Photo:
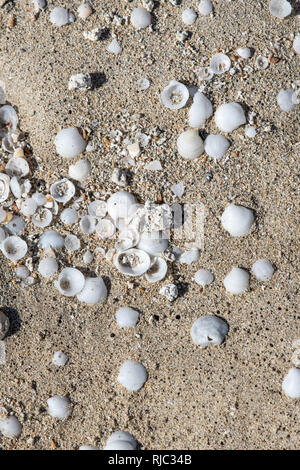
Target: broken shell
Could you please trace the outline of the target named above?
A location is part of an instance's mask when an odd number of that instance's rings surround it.
[[[5,201],[8,198],[10,190],[10,180],[9,176],[4,173],[0,173],[0,203]]]
[[[175,110],[179,109],[184,107],[189,98],[189,92],[187,87],[183,84],[173,79],[163,90],[161,93],[161,100],[163,105],[170,109]]]
[[[131,249],[123,251],[116,253],[113,258],[113,262],[116,268],[122,273],[129,276],[139,276],[143,274],[149,270],[151,263],[150,256],[146,252],[139,249],[131,248]]]
[[[25,256],[27,252],[27,243],[19,237],[17,236],[9,236],[11,237],[7,237],[2,243],[1,246],[1,250],[5,257],[12,261],[17,261]]]
[[[196,69],[196,73],[197,75],[199,80],[203,80],[208,81],[212,80],[212,79],[214,75],[213,71],[209,68],[211,67],[199,67]]]
[[[88,178],[90,174],[91,170],[91,165],[89,161],[81,159],[73,165],[70,165],[68,173],[70,178],[71,178],[77,181],[82,181]]]
[[[88,207],[88,212],[90,216],[97,218],[104,218],[107,212],[107,203],[104,201],[100,200],[96,200],[92,202],[91,202]]]
[[[197,158],[203,153],[204,149],[203,141],[199,135],[197,130],[193,129],[190,129],[180,134],[177,140],[177,148],[180,155],[184,158],[188,160],[192,160]]]
[[[89,215],[85,215],[80,221],[80,225],[81,231],[85,234],[89,234],[87,235],[94,233],[96,228],[96,218],[93,217]]]
[[[12,193],[15,197],[16,199],[20,199],[22,195],[22,191],[20,183],[18,182],[18,178],[15,176],[13,176],[10,181],[10,188]],[[0,181],[0,185],[1,187],[1,183]],[[1,193],[1,188],[0,191]],[[0,177],[1,179],[1,175]],[[1,203],[1,199],[0,201]]]
[[[46,230],[42,235],[39,240],[40,247],[44,250],[48,248],[53,248],[51,249],[57,250],[61,249],[64,245],[64,239],[59,233],[54,230]]]
[[[55,143],[57,153],[64,158],[71,159],[76,157],[85,150],[87,144],[80,134],[77,128],[71,127],[62,130],[56,135],[54,143]]]
[[[10,134],[6,134],[2,139],[2,146],[3,150],[7,152],[8,153],[14,153],[14,145],[12,140]]]
[[[10,158],[6,165],[5,170],[6,168],[6,173],[11,176],[16,176],[18,179],[27,176],[29,172],[29,166],[27,162],[24,158],[20,157],[13,157],[11,158]]]
[[[222,53],[218,53],[218,54],[213,55],[210,62],[210,68],[214,74],[221,74],[229,70],[231,66],[231,62],[229,57],[226,55]]]
[[[14,217],[13,217],[11,221],[10,221],[5,225],[5,229],[9,232],[10,235],[17,235],[23,231],[25,227],[25,223],[23,219],[21,217],[17,216],[16,216]]]
[[[140,240],[137,246],[137,248],[144,251],[149,254],[153,256],[155,256],[165,251],[168,246],[168,241],[166,238],[162,238],[159,233],[160,232],[154,232],[150,233],[144,232],[141,236]]]
[[[62,295],[69,297],[71,297],[77,294],[84,288],[85,280],[84,276],[78,269],[74,268],[64,268],[59,275],[58,280],[54,283],[57,288]]]
[[[52,221],[53,215],[52,217],[52,212],[48,209],[47,208],[39,207],[36,211],[31,220],[33,224],[37,227],[42,228],[44,228],[50,225]]]
[[[75,187],[73,183],[67,179],[65,178],[64,178],[54,183],[50,186],[50,193],[54,200],[61,203],[65,204],[70,200],[72,199],[75,194]]]
[[[213,111],[212,105],[209,99],[201,92],[197,92],[194,96],[192,105],[189,111],[189,126],[193,128],[200,128],[204,126],[206,120],[212,115]]]
[[[168,269],[166,261],[162,258],[157,256],[154,260],[154,261],[149,270],[145,273],[145,277],[148,282],[153,283],[157,282],[165,278]]]
[[[112,53],[117,54],[121,53],[122,49],[117,39],[113,39],[109,44],[106,49],[107,51]]]
[[[92,278],[90,277],[86,279],[84,287],[81,291],[77,296],[78,300],[87,304],[92,305],[101,302],[105,300],[107,296],[107,289],[105,283],[101,277]]]
[[[179,260],[180,263],[189,264],[196,262],[200,259],[200,250],[197,248],[195,247],[188,251],[185,251],[180,255]]]
[[[0,108],[0,123],[10,127],[15,130],[17,126],[18,122],[18,118],[16,113],[13,107],[9,105],[5,105]]]
[[[115,227],[111,220],[107,219],[101,219],[98,223],[96,227],[96,231],[100,237],[101,238],[103,239],[110,238],[114,235],[115,231]]]

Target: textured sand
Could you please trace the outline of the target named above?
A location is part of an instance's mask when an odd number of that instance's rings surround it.
[[[34,156],[40,158],[33,177],[50,183],[67,174],[67,163],[55,154],[53,139],[59,128],[71,124],[88,129],[95,151],[85,154],[94,167],[87,194],[102,190],[109,194],[118,188],[110,181],[113,164],[123,167],[120,152],[125,146],[111,147],[107,139],[111,130],[119,129],[130,138],[134,135],[133,124],[148,135],[152,127],[159,127],[166,142],[159,146],[153,138],[141,159],[161,159],[163,171],[153,172],[131,167],[132,177],[129,189],[143,200],[161,198],[168,203],[176,201],[167,184],[183,181],[186,189],[180,202],[202,201],[206,207],[205,246],[199,262],[190,266],[176,265],[169,273],[167,281],[175,280],[184,287],[182,294],[173,305],[159,295],[159,287],[137,279],[135,289],[126,289],[128,281],[102,260],[97,269],[111,285],[107,302],[99,307],[88,307],[59,295],[51,283],[43,281],[28,289],[12,286],[13,272],[1,256],[0,304],[8,308],[13,327],[6,340],[7,364],[0,367],[0,405],[18,417],[23,425],[23,433],[16,442],[0,437],[2,449],[74,449],[83,444],[104,445],[107,437],[118,428],[130,431],[146,449],[298,449],[300,441],[298,402],[287,398],[281,393],[281,382],[291,364],[292,341],[300,337],[298,304],[299,284],[297,253],[299,210],[297,197],[300,171],[296,143],[299,136],[297,112],[284,113],[276,106],[276,96],[280,88],[287,88],[299,78],[299,60],[293,50],[291,35],[300,30],[296,15],[279,21],[269,15],[266,1],[214,0],[215,17],[199,18],[191,28],[181,23],[182,7],[197,6],[197,1],[184,0],[179,8],[164,1],[156,2],[153,31],[134,32],[130,25],[116,26],[105,22],[104,14],[115,12],[124,18],[139,1],[93,1],[96,12],[85,22],[79,21],[58,29],[49,23],[49,10],[55,5],[67,6],[75,12],[80,1],[48,1],[49,8],[33,22],[28,11],[31,2],[23,0],[10,3],[0,10],[0,79],[5,81],[9,100],[18,110],[22,129],[28,133]],[[187,125],[187,108],[172,113],[160,104],[159,93],[170,80],[176,78],[190,86],[199,84],[194,70],[219,49],[232,55],[238,46],[253,46],[255,57],[245,62],[253,67],[253,73],[220,76],[221,88],[209,84],[207,92],[215,106],[235,99],[257,114],[257,136],[253,139],[246,139],[242,128],[229,135],[232,142],[228,161],[216,163],[203,157],[191,162],[182,160],[176,153],[176,137]],[[251,277],[250,292],[234,297],[226,295],[222,281],[234,264],[248,269],[260,257],[267,257],[278,268],[272,280],[263,287]],[[203,350],[193,345],[189,332],[192,323],[199,315],[216,313],[228,321],[230,329],[226,342],[219,347]],[[231,238],[222,229],[217,218],[230,201],[253,208],[257,215],[258,228],[245,238]],[[120,364],[129,357],[141,361],[148,370],[149,380],[140,392],[131,394],[115,383]],[[46,399],[55,394],[68,395],[74,406],[72,418],[56,423],[46,412]],[[134,331],[120,330],[114,319],[115,310],[124,304],[140,309],[141,318]],[[87,93],[68,92],[67,87],[69,76],[80,71],[94,74],[95,89]],[[190,279],[199,267],[211,269],[217,279],[204,292]],[[94,43],[83,39],[82,32],[100,25],[108,26],[108,38]],[[272,55],[281,59],[263,71],[257,71],[254,64],[257,55]],[[67,366],[57,369],[51,362],[52,353],[62,349],[70,358]],[[114,32],[124,48],[119,57],[105,51]],[[191,30],[191,38],[184,45],[176,43],[176,31]],[[152,82],[148,91],[138,92],[136,81],[145,76]],[[9,10],[16,16],[16,27],[6,30]],[[213,181],[204,184],[203,175],[207,170],[213,173]],[[204,131],[216,132],[214,121],[210,120]],[[82,236],[82,245],[87,246],[89,241]],[[94,274],[97,262],[88,268]]]

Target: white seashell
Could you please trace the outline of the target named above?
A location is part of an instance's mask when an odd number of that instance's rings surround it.
[[[264,70],[269,66],[269,62],[267,58],[263,56],[258,56],[256,59],[255,63],[256,67],[260,70]]]
[[[90,4],[87,1],[79,6],[77,10],[79,18],[84,20],[88,18],[93,12],[93,11]]]
[[[251,57],[251,49],[247,47],[238,47],[236,51],[239,56],[244,59],[247,59]]]
[[[138,243],[140,239],[140,235],[138,231],[138,230],[129,227],[119,232],[119,235],[118,240],[115,244],[115,248],[116,246],[117,250],[122,251],[135,247]]]
[[[277,97],[277,103],[281,110],[287,112],[294,110],[298,101],[297,100],[297,96],[296,92],[292,89],[281,89],[278,94]]]
[[[136,391],[142,388],[147,379],[148,375],[146,369],[142,364],[132,360],[128,360],[123,363],[118,374],[117,381],[129,391]]]
[[[88,212],[90,216],[97,218],[104,218],[107,213],[107,203],[104,201],[100,200],[96,200],[92,202],[91,202],[88,207]]]
[[[0,341],[2,341],[8,332],[9,331],[10,323],[9,319],[4,313],[0,311]]]
[[[154,261],[149,270],[145,273],[145,277],[148,282],[153,283],[158,282],[165,278],[168,269],[166,261],[162,258],[160,257],[155,257]]]
[[[115,254],[113,258],[113,262],[116,268],[122,273],[129,276],[139,276],[145,273],[150,267],[151,263],[150,256],[145,252],[139,249],[132,248],[128,250],[122,251]]]
[[[137,81],[137,87],[139,91],[143,91],[147,90],[150,86],[150,81],[146,78],[142,78]]]
[[[115,226],[110,219],[101,219],[96,226],[96,231],[98,235],[99,235],[101,239],[105,239],[113,237],[113,236],[115,232]]]
[[[50,16],[50,22],[56,26],[60,27],[66,25],[71,22],[72,22],[74,17],[69,12],[66,8],[58,7],[56,7],[51,11]]]
[[[0,244],[6,239],[8,235],[7,234],[3,228],[1,226],[0,229]]]
[[[200,250],[197,248],[192,248],[191,250],[183,252],[180,256],[179,261],[181,263],[190,264],[194,262],[197,262],[200,258]]]
[[[64,245],[64,239],[59,233],[54,230],[46,230],[42,235],[39,240],[40,247],[44,250],[50,248],[57,250],[61,249]]]
[[[71,208],[66,208],[61,212],[60,217],[61,222],[67,225],[71,225],[75,224],[78,220],[78,215],[76,210]]]
[[[68,356],[66,355],[61,351],[58,351],[54,353],[52,359],[52,363],[57,366],[65,366],[68,361]]]
[[[93,305],[97,303],[102,302],[106,299],[107,295],[107,289],[105,283],[101,277],[92,278],[90,277],[86,279],[84,287],[77,296],[77,299],[80,301],[90,305]]]
[[[89,235],[95,232],[96,226],[96,222],[97,222],[96,218],[93,217],[89,215],[85,215],[80,221],[80,228],[83,233]]]
[[[91,264],[94,258],[93,254],[89,251],[86,251],[83,255],[82,259],[84,263],[88,265],[89,264]]]
[[[116,315],[116,320],[119,326],[122,327],[127,327],[134,328],[139,318],[139,312],[129,307],[122,307],[117,310]]]
[[[5,105],[0,107],[0,123],[10,127],[14,130],[16,129],[18,122],[18,118],[16,112],[12,106],[8,105]]]
[[[274,273],[274,268],[270,261],[266,259],[258,259],[252,266],[251,271],[257,280],[262,281],[262,282],[269,281],[272,277]]]
[[[5,201],[8,198],[10,190],[10,177],[4,173],[0,173],[0,203]]]
[[[34,198],[27,198],[22,202],[20,212],[25,216],[31,216],[36,212],[37,208],[37,204]]]
[[[47,4],[46,0],[32,0],[33,5],[36,13],[37,13],[42,9],[46,8]]]
[[[33,194],[32,197],[36,202],[38,206],[43,206],[45,204],[46,200],[46,198],[44,194],[37,192]]]
[[[64,268],[59,275],[58,280],[54,283],[56,288],[58,289],[61,294],[66,296],[71,297],[79,293],[84,287],[85,283],[85,279],[82,273],[78,269],[74,268]]]
[[[25,227],[25,223],[23,219],[21,217],[17,216],[16,216],[12,218],[12,220],[5,225],[5,229],[7,230],[9,234],[13,235],[17,235],[23,231]]]
[[[220,134],[214,135],[212,134],[207,136],[204,142],[204,149],[207,154],[211,157],[217,159],[223,158],[230,145],[229,141],[222,135]]]
[[[148,170],[154,171],[158,171],[162,170],[162,166],[159,160],[154,160],[154,161],[147,163],[144,168]]]
[[[49,258],[45,258],[40,261],[38,267],[38,271],[42,277],[49,278],[53,276],[58,270],[58,264],[55,258],[51,257],[47,257]]]
[[[184,193],[185,188],[183,183],[181,182],[176,184],[175,184],[170,187],[170,189],[174,194],[176,196],[179,198],[181,198]]]
[[[179,153],[183,158],[188,160],[192,160],[197,158],[203,153],[204,149],[203,141],[199,135],[197,130],[193,129],[190,129],[180,134],[177,140],[177,148]]]
[[[123,442],[129,443],[134,451],[137,447],[137,442],[135,438],[129,433],[125,431],[116,431],[107,439],[106,444],[105,450],[118,450],[117,448],[115,449],[111,449],[113,448],[108,449],[108,446],[112,446],[110,445],[117,446],[119,442],[120,443],[125,443]],[[127,449],[130,450],[132,449]]]
[[[231,236],[242,236],[246,235],[249,231],[251,227],[254,222],[254,214],[252,210],[238,205],[231,204],[225,209],[221,217],[221,223],[223,228],[228,231]]]
[[[86,143],[80,134],[77,128],[71,127],[62,130],[57,134],[55,140],[56,152],[62,157],[67,159],[71,159],[76,157],[86,149]]]
[[[19,437],[22,431],[22,426],[19,420],[14,416],[10,416],[0,420],[0,433],[2,433],[4,437],[12,438]]]
[[[152,18],[150,12],[145,9],[146,8],[138,7],[133,10],[130,17],[130,21],[133,26],[137,29],[143,29],[149,26],[151,23]]]
[[[85,160],[79,160],[78,162],[73,165],[70,165],[68,173],[70,178],[71,178],[77,181],[83,181],[89,177],[91,172],[91,165],[89,161]]]
[[[30,273],[29,269],[24,265],[23,265],[16,268],[16,277],[23,280],[27,279],[29,277]]]
[[[70,401],[67,397],[59,396],[53,396],[47,400],[47,403],[50,416],[55,418],[62,419],[66,418],[70,416],[72,412],[72,409]]]
[[[245,128],[245,135],[250,138],[251,138],[255,137],[256,133],[256,131],[254,127],[253,126],[249,126],[246,130]]]
[[[186,8],[182,13],[182,20],[184,24],[189,25],[193,25],[195,22],[197,18],[197,13],[191,8]]]
[[[10,158],[6,165],[5,169],[7,174],[12,177],[15,176],[19,179],[19,178],[23,178],[28,175],[29,171],[29,166],[27,162],[24,158],[20,157],[14,157]]]
[[[72,234],[70,234],[66,236],[64,241],[64,245],[67,251],[68,251],[72,252],[77,250],[80,249],[80,241],[78,237]]]
[[[9,133],[2,138],[2,148],[5,152],[10,153],[14,153],[14,146],[13,142]]]
[[[213,79],[214,74],[210,67],[198,67],[196,71],[196,73],[198,77],[199,80],[209,81]]]
[[[163,105],[170,109],[175,110],[179,109],[185,106],[189,98],[189,91],[187,87],[183,84],[174,80],[172,80],[163,90],[161,93],[161,100]]]
[[[80,74],[75,74],[70,77],[68,84],[68,88],[70,91],[73,90],[86,91],[92,88],[92,80],[90,74],[86,73],[78,73]]]
[[[22,189],[17,177],[15,176],[13,176],[10,181],[10,188],[12,193],[15,197],[16,199],[20,199],[22,195]],[[1,174],[0,176],[0,193],[1,191]]]
[[[36,211],[31,220],[33,224],[37,227],[42,228],[44,228],[50,225],[52,221],[53,216],[51,211],[47,208],[39,207]]]
[[[117,54],[121,53],[122,49],[117,39],[113,39],[109,44],[107,47],[107,51],[113,53],[113,54]]]
[[[165,297],[168,301],[172,302],[178,298],[178,293],[179,295],[178,288],[175,284],[171,283],[172,284],[167,284],[162,287],[159,291],[159,293]]]
[[[228,332],[228,325],[225,320],[213,315],[204,315],[196,320],[193,324],[190,331],[192,339],[195,344],[200,346],[205,347],[212,345],[220,345],[224,340]]]
[[[167,248],[169,243],[167,239],[166,238],[162,238],[159,232],[150,232],[152,233],[143,232],[141,235],[140,240],[137,246],[138,250],[142,250],[151,255],[154,256],[164,252]]]
[[[269,4],[269,10],[271,15],[276,17],[279,18],[283,18],[291,14],[292,8],[290,3],[286,0],[271,0]]]
[[[212,4],[210,0],[201,0],[199,4],[198,5],[198,10],[201,15],[208,15],[211,13],[213,9]]]
[[[293,48],[296,53],[296,54],[300,54],[300,34],[297,34],[294,39],[293,44]]]
[[[108,199],[107,204],[107,211],[111,218],[115,221],[120,218],[123,219],[128,219],[135,207],[136,203],[136,199],[132,194],[125,191],[120,191],[115,193]]]
[[[200,92],[196,92],[193,99],[193,103],[189,111],[189,123],[190,127],[195,128],[200,128],[204,126],[207,119],[213,114],[213,110],[212,105],[210,101],[204,94]]]
[[[218,128],[222,131],[226,133],[231,132],[246,123],[246,119],[244,111],[241,105],[234,102],[221,105],[217,108],[215,115],[215,123]]]
[[[222,53],[218,53],[218,54],[213,55],[210,62],[210,68],[213,72],[215,74],[221,74],[228,71],[231,67],[231,63],[230,58],[226,55]]]
[[[8,237],[2,242],[1,246],[1,250],[5,257],[10,260],[13,261],[17,261],[24,257],[26,255],[27,251],[27,243],[19,237],[14,235]]]
[[[193,280],[199,285],[203,287],[210,284],[214,281],[214,275],[209,270],[205,269],[199,269],[194,275]]]
[[[240,294],[242,294],[248,289],[249,285],[249,273],[245,270],[237,267],[233,267],[231,271],[228,273],[223,282],[227,292],[228,292],[235,295]]]
[[[300,369],[294,367],[289,369],[288,373],[284,378],[282,385],[282,389],[286,396],[290,397],[295,399],[300,398]]]
[[[50,186],[50,193],[54,200],[61,203],[65,204],[72,199],[75,194],[75,187],[73,183],[67,179],[65,178],[64,178],[54,183]]]

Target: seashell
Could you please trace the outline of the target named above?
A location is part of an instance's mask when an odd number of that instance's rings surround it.
[[[146,78],[140,78],[137,82],[137,87],[139,91],[143,91],[147,90],[150,86],[150,81]]]
[[[124,443],[127,444],[127,448],[125,450],[136,450],[137,446],[137,442],[135,438],[129,433],[125,431],[116,431],[108,438],[106,442],[106,446],[104,450],[123,450],[123,448],[124,448]],[[130,449],[128,445],[128,443],[130,445]]]
[[[163,105],[170,109],[175,110],[179,109],[185,106],[189,98],[189,91],[187,87],[183,84],[174,80],[172,80],[163,90],[161,93],[161,100]]]
[[[97,218],[104,218],[107,213],[107,203],[104,201],[100,200],[96,200],[92,202],[91,202],[88,207],[88,212],[90,216]]]
[[[63,296],[71,297],[81,292],[84,287],[85,283],[85,279],[83,274],[79,270],[75,268],[64,268],[59,275],[58,280],[54,283],[56,287]]]
[[[107,211],[111,218],[115,221],[120,218],[123,219],[128,219],[135,210],[136,200],[133,194],[124,191],[120,191],[115,193],[108,199],[107,204]]]
[[[0,105],[4,105],[6,102],[6,89],[5,84],[1,79],[0,82]],[[0,135],[1,137],[1,133]]]
[[[295,399],[299,399],[300,397],[300,368],[294,367],[290,368],[288,372],[284,378],[282,384],[282,389],[285,395],[291,398]]]
[[[159,293],[165,297],[166,297],[167,300],[171,302],[175,301],[178,297],[179,293],[178,288],[176,284],[170,283],[172,284],[167,284],[162,287],[159,291]]]
[[[132,444],[128,441],[125,441],[120,439],[120,440],[110,442],[110,443],[105,446],[104,450],[120,450],[122,451],[135,450],[135,449]]]
[[[90,74],[79,73],[79,74],[72,75],[69,80],[68,87],[69,90],[73,90],[86,91],[92,88],[92,80]]]
[[[2,142],[2,148],[5,152],[10,153],[14,153],[14,145],[12,141],[11,136],[8,134],[7,134],[3,137]]]
[[[81,159],[73,165],[70,165],[68,172],[70,178],[71,178],[77,181],[83,181],[89,177],[91,172],[91,165],[89,161]]]
[[[33,194],[32,197],[36,202],[37,204],[37,206],[43,206],[45,204],[46,200],[46,198],[44,194],[37,192]]]
[[[29,180],[27,178],[23,183],[21,187],[22,195],[22,197],[27,197],[27,194],[30,192],[31,188],[31,184]],[[34,198],[33,200],[36,202]]]
[[[88,265],[89,264],[91,264],[94,258],[93,254],[88,250],[83,254],[82,258],[83,262]]]
[[[254,138],[256,135],[256,130],[254,126],[249,126],[249,128],[248,126],[246,130],[245,128],[245,135],[250,138]]]
[[[215,115],[215,123],[218,128],[222,131],[226,133],[231,132],[246,123],[246,119],[244,111],[242,107],[239,103],[233,102],[221,105],[217,108]]]
[[[197,14],[192,8],[188,8],[184,10],[183,9],[182,15],[181,15],[183,23],[187,25],[193,25],[195,22],[197,18]]]
[[[209,99],[201,92],[197,92],[194,96],[192,105],[189,111],[189,123],[190,127],[195,128],[200,128],[204,126],[207,119],[213,114],[213,110],[212,105]]]
[[[5,228],[0,227],[0,244],[6,239],[8,235],[7,234],[5,230],[3,229]]]
[[[184,159],[191,160],[195,159],[203,153],[204,149],[203,141],[199,135],[197,130],[193,129],[190,129],[180,134],[177,140],[177,148],[179,153]]]
[[[199,4],[198,5],[198,10],[201,15],[208,15],[212,12],[213,8],[212,4],[210,0],[201,0]]]
[[[230,145],[229,141],[222,135],[220,134],[214,135],[212,134],[207,136],[204,142],[204,149],[207,154],[211,157],[217,159],[219,159],[223,157],[228,149]]]
[[[87,304],[92,305],[102,302],[106,299],[107,295],[107,289],[105,283],[101,277],[97,277],[93,278],[90,277],[86,279],[84,287],[77,296],[78,300]]]
[[[79,18],[84,20],[88,18],[93,12],[93,11],[90,4],[87,1],[79,6],[77,10]]]
[[[193,280],[199,285],[203,287],[212,283],[214,279],[214,276],[209,270],[205,269],[199,269],[194,275]]]
[[[246,235],[249,231],[251,227],[254,222],[254,214],[252,210],[239,205],[230,204],[232,205],[227,206],[223,213],[221,217],[221,223],[223,228],[228,231],[231,236],[242,236]]]
[[[214,75],[213,71],[208,67],[198,67],[196,71],[196,73],[198,77],[199,80],[209,81],[212,80],[212,79]]]
[[[118,374],[117,381],[129,391],[135,391],[139,390],[143,386],[146,381],[148,376],[147,372],[145,368],[142,364],[132,360],[128,360],[123,363]]]
[[[22,189],[20,183],[18,182],[18,178],[15,176],[13,176],[10,181],[10,188],[12,193],[15,197],[16,199],[20,199],[22,195]]]
[[[159,232],[150,232],[152,233],[143,232],[141,235],[140,240],[137,246],[138,249],[144,251],[149,254],[153,256],[155,256],[163,252],[167,249],[168,245],[168,241],[166,238],[162,238]]]
[[[38,271],[42,277],[49,278],[53,276],[58,270],[58,264],[55,258],[51,257],[49,257],[42,259],[39,263],[38,267]]]
[[[75,187],[73,183],[67,179],[65,178],[64,178],[54,183],[50,186],[50,193],[54,200],[61,203],[65,204],[72,199],[75,194]]]
[[[7,218],[7,212],[2,208],[0,208],[0,223],[5,223]]]
[[[76,157],[86,149],[86,142],[79,133],[78,129],[74,127],[70,127],[62,130],[57,134],[54,142],[56,147],[56,152],[62,157],[67,159],[71,159]]]
[[[5,201],[8,198],[10,190],[10,180],[9,176],[4,173],[0,173],[0,203]]]
[[[33,224],[37,227],[42,228],[44,228],[50,225],[52,221],[53,215],[52,217],[52,212],[48,209],[47,208],[39,207],[36,211],[31,220]]]
[[[27,252],[27,243],[19,237],[15,235],[7,237],[2,243],[1,246],[1,250],[5,257],[10,260],[13,261],[17,261],[25,256]]]
[[[300,34],[297,34],[294,39],[293,44],[293,48],[296,53],[296,54],[300,54]]]
[[[110,238],[114,235],[115,231],[115,226],[110,219],[101,219],[96,226],[96,231],[100,237],[100,238],[105,239]]]
[[[68,24],[74,21],[74,16],[71,14],[69,12],[66,8],[58,7],[56,7],[51,11],[50,16],[50,22],[56,26],[60,27]]]
[[[149,270],[145,273],[145,277],[148,282],[153,283],[157,282],[165,278],[168,269],[166,261],[162,258],[157,256],[154,260],[154,261]]]
[[[151,23],[152,18],[150,12],[145,9],[146,8],[139,7],[138,8],[134,8],[131,14],[130,19],[131,24],[138,30],[143,29],[149,26]]]
[[[231,62],[230,58],[226,55],[222,53],[218,53],[218,54],[213,55],[210,62],[210,68],[214,74],[221,74],[229,70],[231,66]]]
[[[130,276],[139,276],[145,273],[150,267],[151,263],[150,256],[145,252],[139,249],[132,248],[127,250],[121,251],[115,254],[113,258],[113,262],[116,268],[123,274]]]
[[[245,270],[237,267],[233,267],[231,271],[228,273],[223,282],[227,292],[228,292],[235,295],[239,294],[243,294],[247,289],[249,286],[249,273]]]
[[[29,166],[27,162],[24,158],[20,157],[13,157],[11,158],[10,158],[6,165],[5,170],[6,168],[6,172],[10,177],[16,176],[18,179],[23,178],[29,174]]]
[[[78,214],[76,210],[72,208],[66,208],[61,212],[60,217],[61,222],[67,225],[71,225],[75,224],[78,220]]]
[[[9,234],[13,235],[17,235],[23,231],[25,227],[25,223],[23,219],[21,217],[17,216],[13,217],[11,221],[10,221],[5,225],[5,229],[7,230]]]
[[[291,14],[292,8],[290,3],[286,0],[271,0],[269,4],[269,8],[270,14],[278,18],[283,18]]]
[[[269,281],[272,277],[274,273],[274,268],[271,262],[266,259],[258,259],[252,266],[251,271],[255,278],[260,281],[263,282]]]
[[[251,57],[251,49],[247,47],[238,47],[236,51],[239,56],[244,59],[247,59]]]
[[[72,234],[70,234],[66,236],[64,241],[64,245],[67,251],[68,251],[72,252],[77,250],[80,249],[80,241],[78,237]]]
[[[36,13],[37,13],[42,9],[46,8],[47,4],[46,0],[32,0],[33,5]]]
[[[59,396],[53,396],[47,400],[47,403],[50,416],[58,419],[62,419],[66,418],[70,416],[72,412],[72,409],[70,401],[67,397]]]
[[[296,107],[297,102],[298,104],[297,98],[297,94],[292,88],[290,89],[285,89],[287,90],[281,89],[279,92],[277,96],[277,103],[281,110],[287,112],[294,110]]]
[[[30,272],[28,268],[24,265],[23,265],[16,268],[16,276],[20,279],[24,280],[28,278],[30,274]]]
[[[269,66],[269,62],[267,58],[263,56],[258,56],[256,59],[255,63],[256,67],[260,70],[264,70]]]
[[[118,54],[122,52],[122,49],[117,39],[113,39],[109,44],[106,49],[107,51],[112,53],[114,54]]]
[[[140,239],[140,235],[137,229],[131,228],[128,227],[123,230],[119,232],[118,240],[115,244],[116,249],[120,251],[128,250],[129,249],[135,247],[138,243]]]
[[[3,436],[10,438],[14,438],[19,437],[22,431],[22,426],[19,420],[14,416],[8,416],[0,421],[0,434],[1,432]]]
[[[32,216],[35,212],[37,209],[37,204],[34,198],[27,198],[22,202],[20,212],[25,216]]]
[[[189,264],[193,263],[198,261],[200,257],[200,252],[198,248],[192,248],[191,250],[183,252],[180,256],[179,261],[180,263]]]
[[[119,326],[123,328],[126,327],[133,328],[135,327],[139,317],[139,312],[129,307],[122,307],[117,310],[116,315],[116,320]]]
[[[57,351],[53,354],[52,359],[52,363],[57,366],[65,366],[68,361],[68,356],[61,351]]]
[[[81,231],[85,234],[89,234],[87,235],[94,233],[96,229],[96,222],[97,222],[96,218],[93,217],[89,215],[85,215],[80,221],[80,225]]]
[[[42,249],[45,250],[49,248],[51,248],[55,250],[57,250],[61,249],[64,245],[64,239],[59,233],[54,230],[46,230],[42,235],[39,240],[39,244]]]
[[[204,315],[196,320],[193,324],[190,331],[192,339],[195,344],[200,346],[205,347],[212,345],[220,345],[224,340],[228,332],[229,327],[226,321],[214,315]]]
[[[11,127],[14,131],[17,127],[18,121],[18,118],[16,112],[12,106],[8,105],[5,105],[0,107],[0,123]]]

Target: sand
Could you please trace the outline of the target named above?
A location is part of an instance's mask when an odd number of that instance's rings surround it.
[[[123,138],[133,139],[137,129],[153,136],[138,165],[130,167],[131,179],[128,189],[142,200],[177,202],[169,186],[182,181],[186,186],[180,203],[202,202],[206,208],[205,239],[199,262],[188,266],[175,264],[165,281],[154,286],[138,278],[133,288],[128,288],[128,280],[103,259],[84,269],[79,253],[73,262],[85,272],[100,273],[111,287],[107,301],[99,306],[89,307],[59,295],[52,283],[40,280],[33,287],[25,288],[13,283],[15,273],[1,255],[0,302],[12,321],[11,331],[5,340],[7,360],[0,368],[0,406],[20,419],[24,430],[17,441],[0,437],[1,449],[75,449],[84,444],[104,445],[108,436],[118,428],[131,432],[146,449],[298,449],[300,444],[299,403],[284,396],[281,391],[282,379],[292,365],[292,342],[300,336],[298,303],[299,279],[297,252],[298,225],[299,149],[296,145],[299,134],[297,111],[284,113],[276,106],[276,95],[281,88],[288,88],[299,76],[299,61],[292,48],[293,36],[300,28],[295,14],[281,21],[270,16],[266,1],[214,0],[214,17],[198,18],[194,26],[186,27],[181,22],[182,7],[197,6],[197,1],[184,1],[178,8],[165,1],[155,2],[153,31],[135,32],[129,24],[118,26],[105,21],[105,14],[127,16],[138,1],[94,1],[95,13],[85,22],[79,21],[58,29],[49,23],[49,12],[53,6],[66,6],[75,12],[80,2],[49,0],[47,9],[33,22],[30,1],[10,2],[0,9],[0,79],[5,81],[8,101],[18,110],[22,130],[28,133],[28,140],[33,148],[34,178],[50,183],[67,174],[67,163],[55,153],[53,138],[61,126],[74,125],[86,129],[94,151],[85,154],[92,164],[93,173],[86,192],[88,198],[100,190],[107,196],[118,189],[110,180],[113,166],[126,167],[122,160]],[[177,135],[187,128],[187,108],[172,112],[161,105],[158,94],[173,78],[192,86],[200,84],[195,73],[197,66],[207,65],[212,54],[219,50],[232,55],[238,46],[254,47],[254,57],[246,61],[254,71],[219,76],[219,87],[212,81],[205,90],[215,106],[236,99],[256,114],[257,134],[254,139],[245,138],[243,127],[230,134],[231,145],[228,159],[216,163],[203,156],[193,161],[184,161],[176,152]],[[263,285],[251,277],[249,292],[241,296],[228,296],[221,281],[234,265],[250,269],[254,261],[262,257],[268,258],[277,268],[273,279]],[[201,349],[192,343],[189,332],[194,319],[206,313],[215,313],[228,321],[230,328],[227,339],[221,346]],[[231,238],[221,227],[218,218],[230,201],[250,207],[256,211],[257,227],[245,238]],[[140,392],[130,393],[115,382],[120,365],[129,358],[143,362],[150,377]],[[73,405],[72,418],[56,422],[47,413],[46,399],[56,394],[69,396]],[[135,330],[119,329],[114,318],[116,309],[127,304],[142,312]],[[67,90],[69,76],[80,72],[93,74],[95,89],[86,93]],[[215,282],[203,290],[190,279],[201,266],[214,272]],[[158,293],[162,284],[176,281],[182,294],[173,304]],[[98,26],[107,26],[107,37],[98,42],[83,40],[83,32]],[[66,367],[56,368],[51,361],[53,351],[62,350],[70,357]],[[278,57],[264,72],[255,69],[255,59],[259,55]],[[117,57],[105,51],[114,33],[122,45],[122,53]],[[144,161],[159,159],[163,167],[161,173],[141,169]],[[137,91],[137,80],[144,77],[150,79],[151,87],[143,92]],[[191,31],[191,38],[183,44],[176,42],[176,31]],[[121,143],[112,144],[109,133],[117,128],[123,132]],[[6,29],[9,14],[15,15],[15,27]],[[204,130],[208,133],[217,132],[211,119]],[[212,181],[205,184],[203,176],[209,170],[213,175]],[[96,247],[81,235],[82,247]],[[36,245],[40,231],[36,230],[32,243]],[[69,233],[58,224],[61,233]],[[184,239],[176,243],[184,248]]]

